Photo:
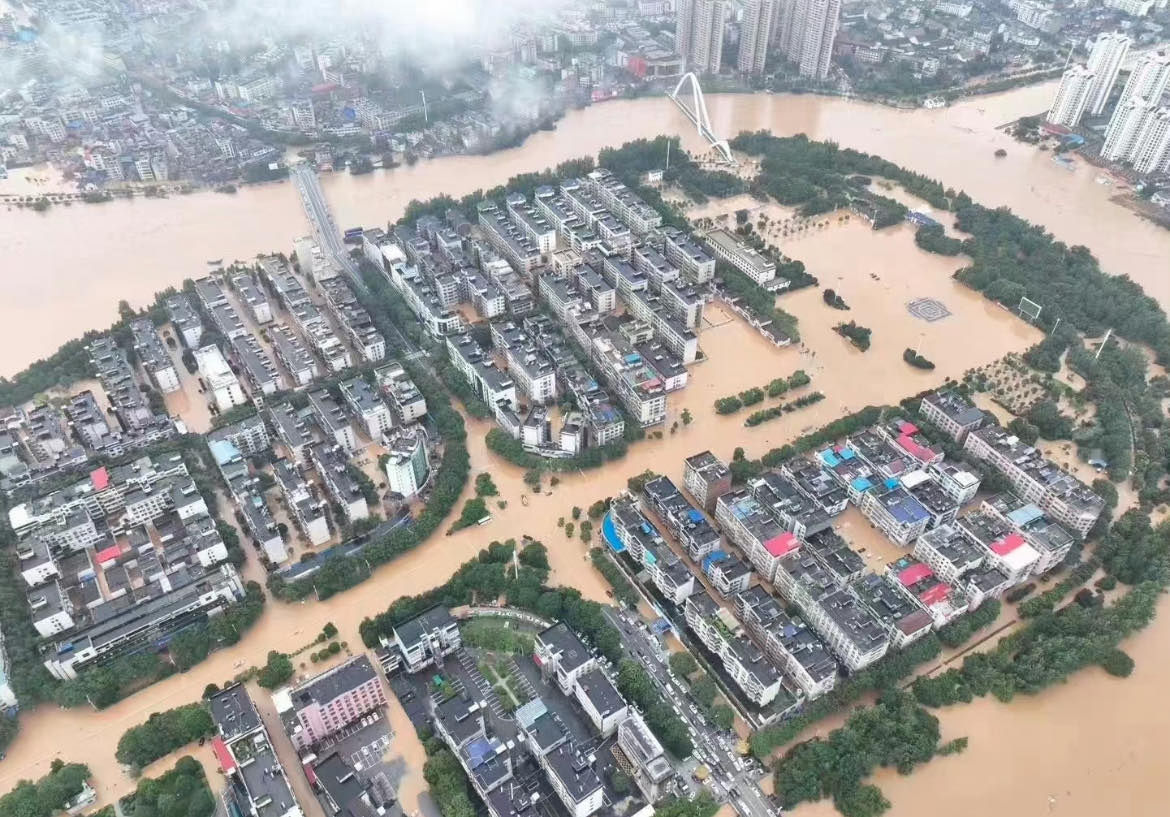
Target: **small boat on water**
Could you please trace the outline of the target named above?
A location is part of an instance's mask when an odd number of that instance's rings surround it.
[[[223,258],[219,259],[211,260],[206,261],[208,265],[213,266],[218,266],[222,265]]]

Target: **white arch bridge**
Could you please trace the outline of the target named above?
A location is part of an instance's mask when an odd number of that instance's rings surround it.
[[[704,96],[697,77],[693,72],[688,72],[680,80],[669,96],[696,126],[698,134],[717,150],[724,163],[733,165],[737,164],[727,141],[718,137],[712,128],[706,106]],[[692,106],[688,108],[685,92],[680,99],[680,94],[689,80],[690,86]]]

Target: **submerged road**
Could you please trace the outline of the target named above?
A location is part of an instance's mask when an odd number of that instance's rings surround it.
[[[334,220],[316,171],[305,161],[292,166],[290,175],[299,194],[306,216],[309,220],[315,242],[340,270],[347,275],[355,289],[365,296],[371,292],[363,280],[358,265],[351,256],[342,238],[342,234]],[[407,357],[413,359],[422,355],[421,351],[398,327],[391,324],[398,341],[398,346]]]

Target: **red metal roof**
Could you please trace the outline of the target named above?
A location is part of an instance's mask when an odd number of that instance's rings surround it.
[[[949,586],[943,583],[939,583],[919,595],[919,599],[923,604],[932,605],[944,600],[949,594]]]
[[[933,572],[929,566],[923,563],[919,563],[901,570],[897,575],[899,581],[905,586],[909,586],[929,576],[933,575]]]
[[[98,491],[105,490],[109,484],[109,475],[106,467],[102,467],[91,472],[90,477],[93,488]]]
[[[904,434],[911,435],[919,432],[919,430],[917,426],[910,422],[904,420],[899,422],[899,429]]]
[[[917,459],[924,461],[928,461],[934,458],[935,454],[933,451],[917,442],[908,434],[904,434],[898,437],[898,442],[901,447]]]
[[[764,543],[765,548],[772,556],[781,557],[796,549],[798,543],[795,535],[791,532],[785,532]]]
[[[215,737],[212,741],[212,749],[218,760],[221,770],[226,774],[234,770],[236,765],[234,760],[223,739],[219,737]]]
[[[121,553],[121,548],[116,544],[114,544],[96,553],[96,561],[100,564],[116,559]]]
[[[990,548],[998,555],[1006,555],[1012,552],[1026,542],[1020,533],[1013,532],[1000,540],[991,544]]]

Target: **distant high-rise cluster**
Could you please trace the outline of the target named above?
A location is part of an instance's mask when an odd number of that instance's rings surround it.
[[[1170,83],[1170,54],[1163,52],[1145,54],[1137,63],[1124,86],[1106,128],[1102,159],[1130,164],[1136,172],[1143,175],[1170,168],[1170,108],[1160,102]],[[1104,112],[1130,45],[1129,37],[1119,34],[1102,34],[1095,43],[1086,65],[1073,65],[1065,71],[1047,118],[1048,123],[1074,128],[1086,113],[1097,116]]]
[[[728,7],[727,0],[680,0],[677,7],[676,34],[676,47],[684,59],[688,68],[700,73],[717,73],[721,68],[724,30]]]
[[[739,71],[752,74],[763,74],[769,43],[775,23],[777,8],[780,0],[745,0],[743,13],[737,67]]]
[[[1092,49],[1086,65],[1075,65],[1066,70],[1047,118],[1050,123],[1067,127],[1075,127],[1086,113],[1092,116],[1099,116],[1104,110],[1130,46],[1130,38],[1119,33],[1107,33],[1099,36]]]
[[[1170,167],[1170,107],[1159,104],[1170,82],[1170,53],[1151,53],[1142,58],[1129,77],[1105,133],[1105,142],[1100,155],[1107,160],[1130,163],[1138,174],[1147,174]]]
[[[780,8],[774,16],[774,42],[790,63],[796,64],[802,76],[822,80],[828,76],[833,46],[837,31],[842,0],[781,0]]]

